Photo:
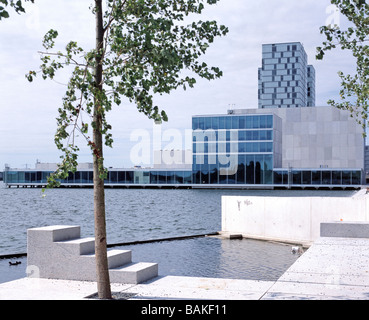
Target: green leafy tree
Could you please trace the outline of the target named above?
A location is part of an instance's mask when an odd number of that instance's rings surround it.
[[[331,0],[332,4],[336,5],[342,15],[346,17],[348,21],[348,27],[344,30],[337,25],[322,26],[319,31],[326,36],[327,41],[323,42],[323,46],[317,48],[317,59],[322,60],[326,52],[339,47],[343,50],[350,50],[356,62],[356,73],[353,75],[346,75],[340,70],[338,74],[341,80],[340,101],[329,100],[328,104],[341,109],[348,110],[350,113],[364,129],[368,114],[369,88],[369,10],[369,6],[365,0]]]
[[[58,108],[57,128],[55,142],[58,149],[62,151],[62,160],[57,171],[49,177],[49,186],[55,186],[71,172],[76,172],[78,153],[79,149],[75,139],[77,134],[83,135],[93,155],[94,185],[95,245],[98,292],[100,298],[111,298],[107,259],[105,213],[104,180],[106,173],[104,166],[103,145],[112,147],[111,125],[106,121],[106,115],[114,105],[120,105],[123,98],[136,105],[138,110],[154,121],[168,121],[166,113],[154,104],[153,97],[157,94],[168,94],[179,87],[193,87],[196,82],[195,75],[211,80],[223,76],[218,67],[211,67],[199,60],[216,37],[227,35],[228,29],[224,26],[218,26],[217,21],[193,21],[186,23],[187,19],[202,14],[206,4],[215,4],[220,0],[106,0],[104,6],[101,0],[95,0],[91,9],[96,18],[96,47],[92,50],[86,51],[73,41],[67,44],[64,51],[52,52],[58,32],[52,29],[45,35],[43,43],[45,51],[41,52],[41,71],[30,71],[26,76],[30,82],[39,72],[44,79],[53,79],[59,69],[72,68],[71,75],[62,105]]]
[[[22,1],[20,0],[15,1],[13,0],[0,0],[0,20],[4,18],[9,18],[9,13],[7,10],[7,8],[8,6],[14,9],[18,14],[26,12],[22,4]],[[25,1],[29,1],[33,3],[34,3],[34,0],[23,0]]]

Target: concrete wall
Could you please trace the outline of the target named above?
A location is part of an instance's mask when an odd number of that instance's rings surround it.
[[[242,234],[244,237],[306,244],[310,244],[320,236],[320,222],[345,221],[369,221],[369,205],[368,201],[369,197],[365,195],[365,190],[362,190],[353,197],[266,197],[222,196],[222,232],[234,234]]]
[[[300,108],[260,109],[244,109],[234,110],[234,114],[274,113],[282,119],[282,167],[287,168],[290,166],[296,168],[318,168],[321,166],[326,166],[330,168],[364,168],[364,139],[362,135],[363,131],[361,126],[351,117],[348,111],[335,108],[328,106],[322,107]]]

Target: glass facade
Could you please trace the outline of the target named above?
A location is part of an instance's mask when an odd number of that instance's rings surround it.
[[[159,184],[192,184],[192,170],[186,170],[125,170],[127,171],[110,170],[105,180],[105,184],[110,185],[146,185],[150,184],[154,185]],[[47,177],[53,172],[47,171],[4,171],[4,182],[7,184],[20,184],[29,185],[46,184],[47,182]],[[77,171],[74,173],[70,173],[68,178],[60,181],[62,184],[89,185],[93,184],[93,171]]]
[[[362,177],[362,170],[353,170],[331,169],[294,169],[290,170],[286,169],[274,169],[273,173],[274,177],[274,184],[282,186],[299,186],[306,187],[310,186],[319,187],[344,186],[361,185]]]
[[[229,115],[225,116],[201,116],[193,117],[192,121],[193,137],[193,153],[192,180],[194,184],[209,184],[213,185],[220,184],[239,184],[237,185],[273,184],[273,178],[273,115]]]
[[[362,170],[320,169],[273,169],[268,167],[270,164],[270,155],[244,155],[242,154],[238,156],[239,165],[236,172],[225,171],[226,174],[221,175],[215,166],[201,166],[199,170],[195,171],[187,170],[170,170],[120,171],[116,170],[108,172],[108,176],[104,184],[112,186],[137,185],[150,185],[157,186],[174,185],[178,186],[183,185],[204,184],[215,185],[219,184],[236,185],[272,185],[276,187],[327,187],[360,186],[362,179]],[[4,182],[8,185],[46,185],[47,177],[52,173],[48,171],[17,171],[4,171]],[[61,181],[62,185],[76,185],[80,186],[93,184],[93,171],[76,171],[75,174],[71,173],[67,179]]]
[[[258,69],[258,94],[259,108],[285,108],[315,106],[315,68],[311,65],[307,65],[307,55],[301,43],[297,42],[289,43],[267,44],[262,46],[262,67]]]

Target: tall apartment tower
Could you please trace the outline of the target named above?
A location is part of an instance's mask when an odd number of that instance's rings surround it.
[[[290,43],[266,44],[262,45],[262,67],[258,69],[258,108],[281,108],[310,107],[315,106],[315,70],[313,66],[307,64],[307,55],[302,44],[298,42]]]

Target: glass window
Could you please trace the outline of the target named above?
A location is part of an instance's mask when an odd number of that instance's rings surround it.
[[[301,171],[292,171],[292,180],[294,185],[300,185],[302,180],[301,179],[302,174]]]
[[[246,140],[248,141],[252,141],[252,131],[246,131]]]
[[[213,117],[211,118],[212,120],[212,126],[211,128],[215,130],[219,129],[219,117]]]
[[[266,130],[267,136],[266,140],[273,140],[273,131],[272,130],[268,130],[267,132]]]
[[[177,171],[175,172],[174,173],[174,183],[177,184],[183,184],[183,172],[179,171],[179,172]]]
[[[310,185],[311,183],[311,171],[303,171],[302,174],[302,184],[306,185]]]
[[[205,126],[204,118],[203,117],[199,117],[198,120],[198,129],[203,130],[204,130]]]
[[[283,171],[274,171],[273,176],[274,174],[274,184],[279,185],[283,184]]]
[[[321,183],[321,171],[312,171],[312,184],[316,185],[320,185]]]
[[[220,171],[219,174],[219,178],[218,176],[219,180],[219,184],[227,184],[228,182],[228,175],[224,174],[220,174]]]
[[[253,143],[246,143],[246,152],[250,153],[253,152]]]
[[[331,171],[322,171],[322,184],[329,185],[331,184]]]
[[[247,116],[246,119],[246,127],[247,129],[251,129],[253,126],[252,127],[253,119],[252,121],[253,117],[251,116]]]
[[[260,152],[267,152],[266,143],[264,142],[260,142],[259,144],[260,148]]]
[[[229,116],[225,118],[225,128],[228,129],[232,129],[232,118],[233,117]]]
[[[266,119],[267,117],[263,115],[264,116],[260,116],[260,124],[259,128],[267,128],[267,124]]]
[[[111,171],[107,172],[109,173],[109,179],[110,183],[117,183],[117,171]],[[76,176],[75,178],[77,178]]]
[[[218,132],[218,136],[217,140],[220,141],[226,141],[226,136],[227,134],[225,130],[219,130]]]
[[[243,153],[241,152],[246,152],[246,143],[242,142],[239,142],[238,145],[238,152]]]
[[[183,174],[183,180],[184,178],[183,182],[186,184],[191,184],[192,182],[192,171],[184,171]]]
[[[273,128],[273,116],[271,115],[267,115],[267,119],[266,119],[267,121],[267,125],[266,123],[267,128]]]
[[[237,116],[233,116],[231,117],[232,119],[232,129],[239,129],[239,117]]]
[[[253,117],[252,128],[254,128],[255,129],[260,128],[260,116],[253,116],[252,119]]]
[[[166,184],[167,182],[167,175],[166,171],[158,171],[157,174],[158,172],[157,176],[157,180],[159,184]]]
[[[211,129],[212,123],[212,118],[210,117],[205,117],[204,120],[204,128],[205,130],[210,129]]]
[[[259,131],[259,140],[267,140],[267,132],[266,130],[263,130]]]
[[[42,172],[40,171],[38,171],[34,174],[36,175],[35,178],[35,182],[40,183],[41,183],[42,177]]]
[[[273,142],[267,142],[266,145],[266,152],[273,152]]]
[[[168,184],[174,184],[175,182],[175,173],[172,171],[166,171],[162,173],[166,175],[167,183]]]
[[[361,184],[361,171],[353,171],[352,174],[352,183],[353,185],[357,185]]]
[[[132,171],[127,171],[126,174],[126,183],[129,183],[130,184],[134,183],[134,172]]]
[[[225,120],[226,117],[219,117],[219,129],[226,129]]]
[[[197,170],[193,170],[192,175],[192,180],[194,184],[199,184],[200,182],[201,175],[201,171],[196,169]]]
[[[199,123],[198,118],[194,117],[192,119],[192,129],[194,130],[199,129]]]
[[[264,158],[262,155],[258,155],[256,156],[255,157],[255,184],[263,184],[264,182]]]
[[[201,184],[209,184],[210,177],[209,176],[209,166],[206,161],[204,165],[201,166]]]
[[[351,171],[342,171],[342,184],[345,185],[351,185]]]
[[[273,156],[271,155],[264,155],[264,184],[272,184],[273,182]]]
[[[238,168],[230,168],[232,169],[227,169],[228,173],[227,176],[228,182],[226,183],[231,184],[236,184],[237,182],[237,174]]]
[[[240,116],[239,119],[239,128],[241,129],[245,129],[246,127],[246,117],[244,116]]]
[[[255,143],[251,143],[252,147],[252,152],[258,153],[259,151],[260,153],[260,144],[256,142]]]
[[[47,172],[43,171],[42,174],[42,182],[45,183],[46,183],[48,178],[51,173],[52,172]],[[20,171],[19,173],[21,173]]]
[[[332,184],[336,185],[340,185],[342,184],[341,171],[332,171]]]
[[[80,171],[76,171],[74,174],[74,180],[76,184],[80,184],[81,182],[81,173]]]
[[[255,156],[253,155],[247,155],[246,158],[246,183],[249,184],[255,184],[254,176],[255,164]]]
[[[31,180],[30,178],[31,182],[36,182],[36,172],[32,172],[30,173],[31,175]],[[71,177],[71,173],[69,173],[68,176],[69,179]],[[72,178],[73,180],[73,175]]]
[[[150,174],[150,184],[157,184],[158,182],[157,176],[157,172],[155,171],[151,171]]]
[[[87,171],[81,171],[81,182],[84,183],[89,183],[89,172]]]
[[[218,172],[217,165],[215,164],[210,164],[209,167],[209,172],[210,170],[209,177],[209,183],[212,184],[218,184]]]
[[[240,184],[245,184],[246,182],[246,156],[244,155],[239,155],[238,163],[237,176],[237,183]]]
[[[259,131],[252,131],[252,140],[255,141],[259,140]]]

